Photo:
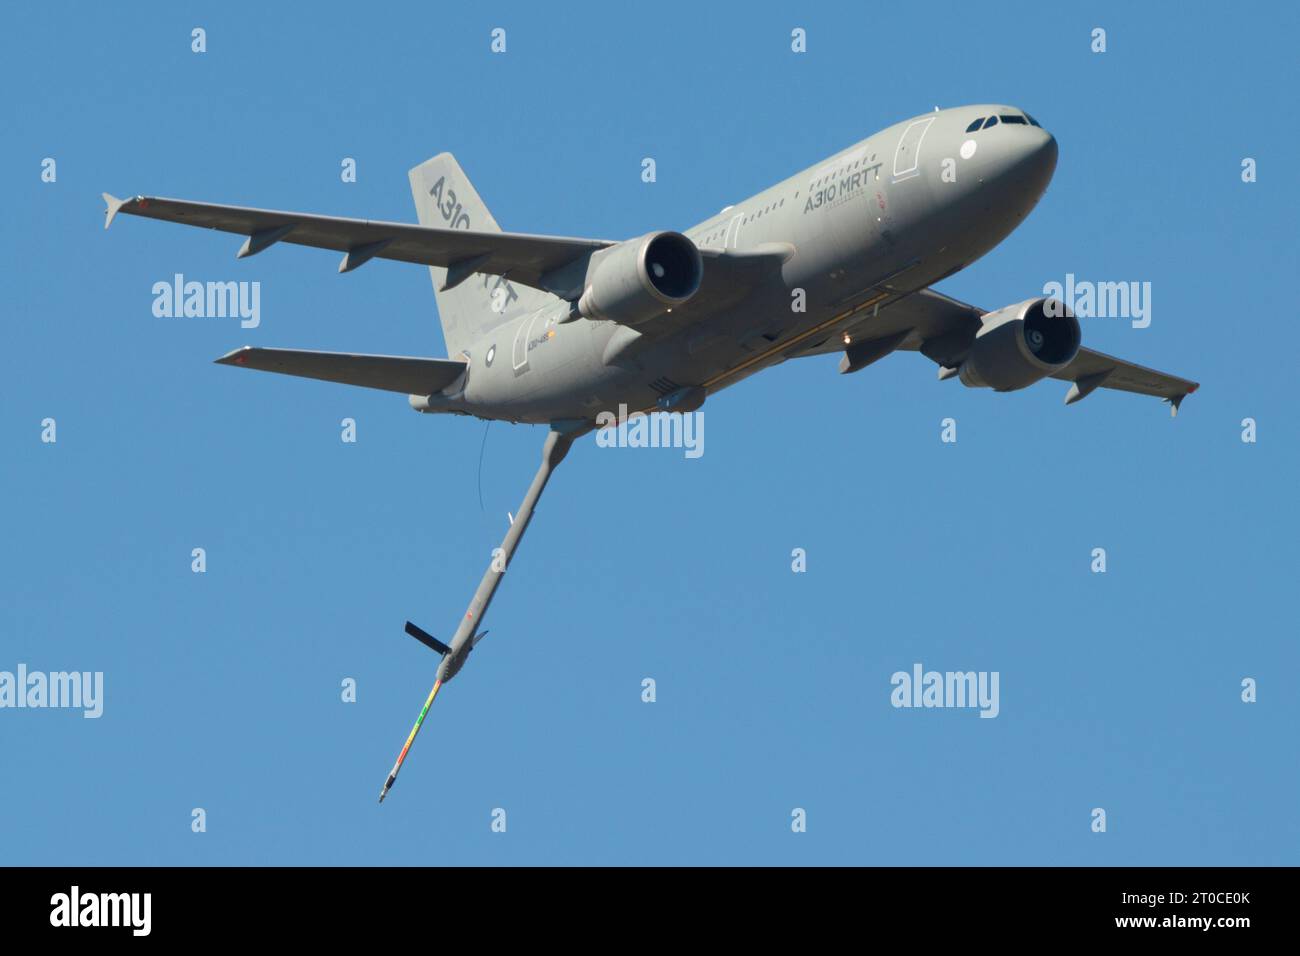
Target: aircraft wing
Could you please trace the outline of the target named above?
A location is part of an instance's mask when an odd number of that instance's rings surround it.
[[[609,240],[434,228],[413,224],[384,222],[140,196],[123,200],[106,193],[106,229],[118,213],[213,229],[247,237],[235,257],[247,258],[280,241],[343,252],[338,272],[351,271],[374,257],[449,269],[442,289],[452,288],[474,273],[508,276],[510,280],[568,298],[574,296],[572,273],[563,268],[617,243]],[[678,317],[679,323],[736,303],[765,280],[779,275],[780,265],[793,253],[793,247],[779,245],[739,253],[701,249],[706,273],[700,290]]]
[[[844,350],[843,334],[847,333],[854,343],[897,340],[897,348],[922,352],[941,366],[955,368],[962,360],[986,311],[929,289],[922,289],[881,304],[877,313],[864,313],[864,317],[805,351],[803,355],[822,354]],[[1176,411],[1184,398],[1199,388],[1197,382],[1155,370],[1087,348],[1081,348],[1074,360],[1050,378],[1075,383],[1066,396],[1067,405],[1079,400],[1097,388],[1114,389],[1162,398]]]
[[[1160,397],[1175,405],[1199,387],[1199,383],[1158,371],[1086,348],[1081,348],[1072,363],[1050,377],[1079,384],[1097,376],[1104,376],[1100,387]]]
[[[390,356],[252,347],[246,347],[235,350],[215,360],[219,364],[280,373],[351,385],[387,390],[409,395],[429,395],[440,391],[455,381],[468,365],[462,360]]]
[[[611,241],[498,232],[481,232],[222,205],[156,197],[138,196],[123,200],[103,193],[107,205],[105,229],[119,213],[208,228],[248,237],[236,254],[239,259],[258,253],[278,241],[344,252],[338,272],[349,272],[375,257],[449,269],[448,288],[474,273],[508,275],[511,280],[546,290],[543,277],[565,265],[615,243]]]

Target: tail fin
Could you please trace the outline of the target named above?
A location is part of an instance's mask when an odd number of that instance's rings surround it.
[[[458,357],[481,334],[521,314],[533,311],[557,300],[548,293],[514,283],[497,276],[475,274],[447,291],[440,291],[446,278],[447,268],[429,267],[449,358]],[[484,232],[501,232],[500,228],[453,156],[445,152],[409,170],[409,178],[420,225],[439,228],[456,228]]]

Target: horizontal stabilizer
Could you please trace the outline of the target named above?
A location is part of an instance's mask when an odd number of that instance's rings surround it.
[[[450,385],[463,373],[467,363],[461,360],[376,355],[249,347],[234,350],[218,359],[216,363],[292,375],[357,386],[425,396],[438,392]]]

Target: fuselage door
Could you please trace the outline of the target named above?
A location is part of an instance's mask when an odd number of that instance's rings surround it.
[[[922,142],[935,117],[930,116],[907,125],[897,145],[893,169],[893,181],[896,182],[919,175],[918,166]]]
[[[528,369],[529,352],[528,348],[531,332],[544,310],[539,310],[531,315],[522,316],[519,321],[513,342],[512,351],[512,367],[516,374],[520,374]]]
[[[733,217],[728,226],[724,239],[724,248],[737,249],[742,224],[745,218],[744,213],[739,213]]]

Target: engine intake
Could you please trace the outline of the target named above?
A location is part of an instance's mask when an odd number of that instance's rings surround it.
[[[959,372],[962,383],[969,387],[988,387],[998,391],[1010,391],[1027,387],[1068,365],[1077,355],[1081,342],[1081,330],[1077,319],[1065,304],[1050,298],[1036,298],[986,314]]]
[[[667,231],[652,233],[620,244],[603,254],[589,275],[587,286],[578,302],[578,312],[588,319],[611,320],[628,325],[634,325],[654,319],[668,309],[684,304],[698,291],[703,277],[703,263],[699,251],[692,241],[680,233]]]

